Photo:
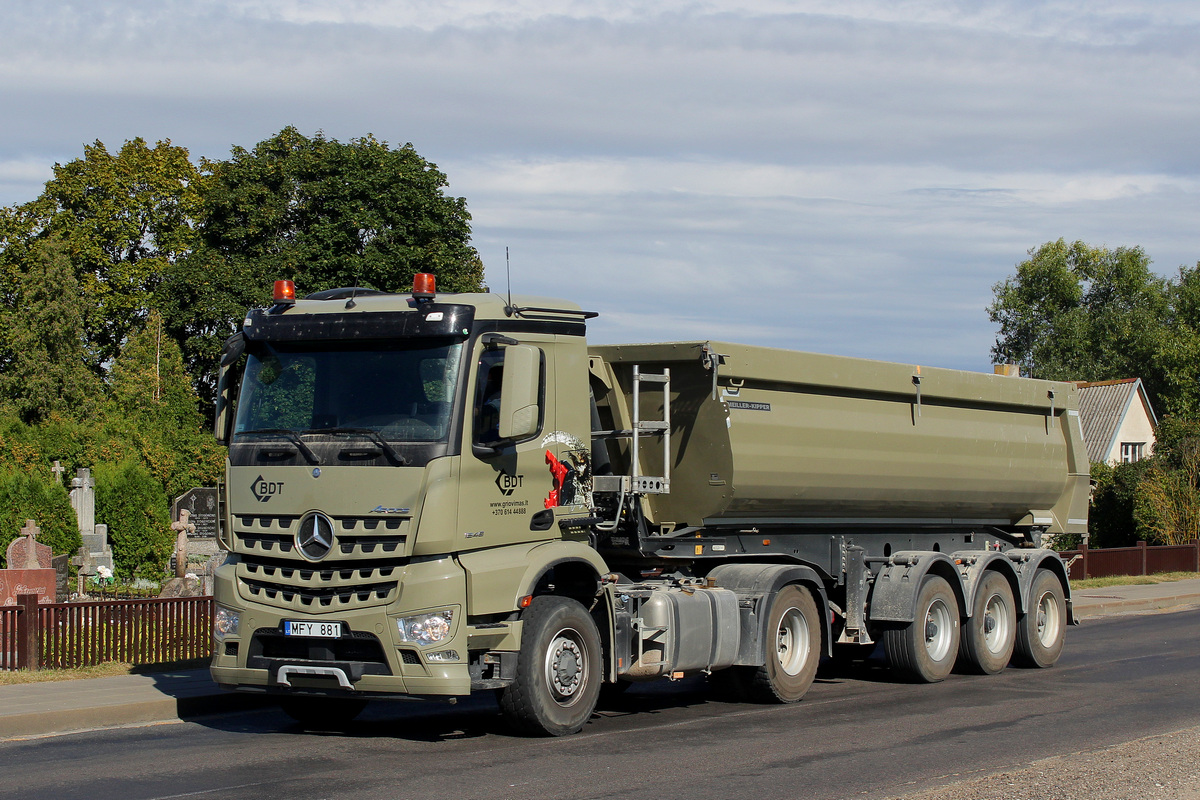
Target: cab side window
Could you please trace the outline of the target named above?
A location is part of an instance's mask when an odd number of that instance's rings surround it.
[[[483,351],[477,365],[475,409],[474,420],[475,442],[482,444],[491,444],[499,441],[499,427],[502,384],[503,380],[504,348],[490,348]]]

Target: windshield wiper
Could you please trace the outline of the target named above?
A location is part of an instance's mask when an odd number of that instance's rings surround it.
[[[331,428],[314,429],[306,432],[314,434],[349,435],[358,435],[365,436],[380,447],[393,463],[398,466],[405,466],[410,462],[402,455],[374,429],[368,428],[333,427]]]
[[[272,429],[259,429],[239,432],[235,435],[258,435],[277,436],[285,438],[295,445],[308,462],[315,465],[320,465],[320,460],[316,454],[305,444],[296,431],[290,429],[280,428]]]

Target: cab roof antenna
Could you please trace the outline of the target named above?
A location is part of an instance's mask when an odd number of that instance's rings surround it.
[[[506,316],[512,316],[514,312],[511,297],[511,277],[509,253],[509,247],[506,245],[505,251],[506,255],[506,271],[507,293],[507,304],[505,308]]]

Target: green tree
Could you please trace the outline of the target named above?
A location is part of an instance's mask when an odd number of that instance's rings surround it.
[[[74,513],[66,490],[45,475],[17,470],[0,470],[0,559],[2,559],[10,542],[18,536],[27,519],[33,519],[42,531],[37,541],[52,548],[55,555],[76,553],[82,543]]]
[[[144,326],[130,337],[110,370],[111,395],[104,439],[117,439],[132,445],[134,452],[125,454],[121,458],[136,457],[174,498],[193,486],[210,485],[219,478],[223,464],[223,453],[202,427],[196,391],[186,371],[179,346],[166,332],[162,317],[152,310]],[[113,460],[111,456],[97,455],[99,460]]]
[[[0,399],[10,411],[26,423],[35,423],[56,415],[68,418],[80,418],[92,411],[102,391],[100,383],[88,367],[84,341],[82,305],[77,281],[61,243],[52,238],[36,242],[31,250],[28,270],[21,278],[16,295],[16,308],[0,312],[0,338],[7,356],[0,371]]]
[[[198,398],[185,369],[179,345],[166,332],[162,316],[156,311],[151,311],[145,324],[130,336],[110,369],[110,384],[112,400],[118,413],[135,418],[147,426],[165,434],[200,430]]]
[[[251,276],[265,280],[253,287],[259,300],[269,285],[264,278],[293,277],[305,292],[355,285],[385,290],[403,289],[416,271],[436,273],[445,291],[476,291],[482,278],[482,264],[470,242],[470,218],[464,199],[445,196],[446,176],[417,153],[410,143],[395,149],[369,135],[343,143],[319,134],[309,139],[290,126],[250,151],[235,146],[229,160],[205,164],[213,176],[204,198],[202,232],[207,243],[227,259],[249,263]]]
[[[1168,307],[1165,281],[1149,271],[1150,260],[1140,248],[1099,249],[1078,241],[1070,244],[1061,239],[1029,251],[1030,258],[1018,264],[1016,274],[993,287],[995,298],[988,310],[990,319],[1000,327],[992,353],[996,360],[1020,363],[1028,375],[1059,380],[1099,380],[1135,376],[1143,377],[1149,389],[1155,376],[1146,372],[1146,366],[1153,363],[1159,335]]]
[[[172,263],[160,288],[158,304],[174,337],[182,343],[191,374],[203,382],[202,396],[207,401],[213,393],[212,379],[223,341],[236,330],[246,308],[267,303],[274,279],[293,278],[302,294],[343,286],[358,286],[388,291],[404,290],[417,272],[434,272],[443,291],[477,291],[482,284],[482,264],[470,241],[470,217],[464,199],[446,196],[447,177],[408,144],[395,148],[369,134],[343,143],[319,133],[310,139],[289,126],[250,150],[235,146],[228,160],[204,162],[207,173],[199,231],[209,249]]]
[[[1200,265],[1193,269],[1181,268],[1173,279],[1164,279],[1150,272],[1150,260],[1140,248],[1095,248],[1078,241],[1069,245],[1062,239],[1029,251],[1030,258],[1018,264],[1016,274],[994,286],[994,301],[987,311],[999,328],[992,354],[996,360],[1021,363],[1026,375],[1057,380],[1103,380],[1141,376],[1158,415],[1190,415],[1200,411],[1200,378],[1195,365],[1200,362]]]
[[[1091,475],[1094,485],[1091,507],[1089,511],[1089,545],[1096,548],[1129,547],[1145,537],[1146,533],[1135,516],[1142,479],[1151,465],[1152,459],[1144,459],[1134,463],[1113,465],[1094,462],[1091,466]]]
[[[194,226],[203,178],[185,149],[163,140],[151,148],[139,137],[126,142],[115,155],[100,141],[84,148],[84,157],[54,167],[54,175],[39,198],[0,213],[0,294],[12,309],[15,289],[30,268],[30,260],[40,240],[54,238],[61,242],[75,270],[82,296],[86,298],[84,324],[92,367],[98,372],[114,357],[128,334],[146,318],[153,295],[169,265],[191,254],[197,242]]]
[[[96,520],[109,525],[109,538],[115,565],[124,576],[139,574],[156,577],[163,573],[173,548],[174,534],[171,530],[166,497],[162,486],[141,463],[131,460],[117,464],[97,464],[95,471],[96,494],[95,498]]]

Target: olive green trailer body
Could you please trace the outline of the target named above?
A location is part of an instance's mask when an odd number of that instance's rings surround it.
[[[593,372],[614,389],[607,402],[616,428],[631,428],[633,366],[649,374],[671,371],[670,493],[647,495],[650,516],[659,525],[726,528],[761,524],[819,527],[827,524],[873,526],[997,526],[1015,531],[1042,530],[1052,533],[1085,533],[1090,473],[1078,417],[1078,390],[1075,385],[718,342],[592,346]],[[663,456],[650,439],[641,451],[641,474],[661,472]],[[662,418],[662,393],[644,390],[642,404],[648,418]]]
[[[993,674],[1013,660],[1045,668],[1056,663],[1071,616],[1066,566],[1040,545],[1042,535],[1080,532],[1086,525],[1087,471],[1074,386],[715,342],[587,347],[587,311],[549,298],[435,293],[430,276],[420,276],[411,296],[351,289],[325,291],[297,301],[285,284],[271,309],[252,309],[221,360],[215,433],[229,448],[219,542],[229,555],[216,574],[213,679],[227,688],[278,695],[287,712],[310,725],[351,718],[368,699],[451,699],[480,691],[499,691],[502,711],[517,728],[538,733],[569,734],[585,725],[606,685],[707,673],[715,689],[748,700],[794,702],[804,697],[822,656],[869,651],[879,642],[899,676],[938,682],[955,666]]]

